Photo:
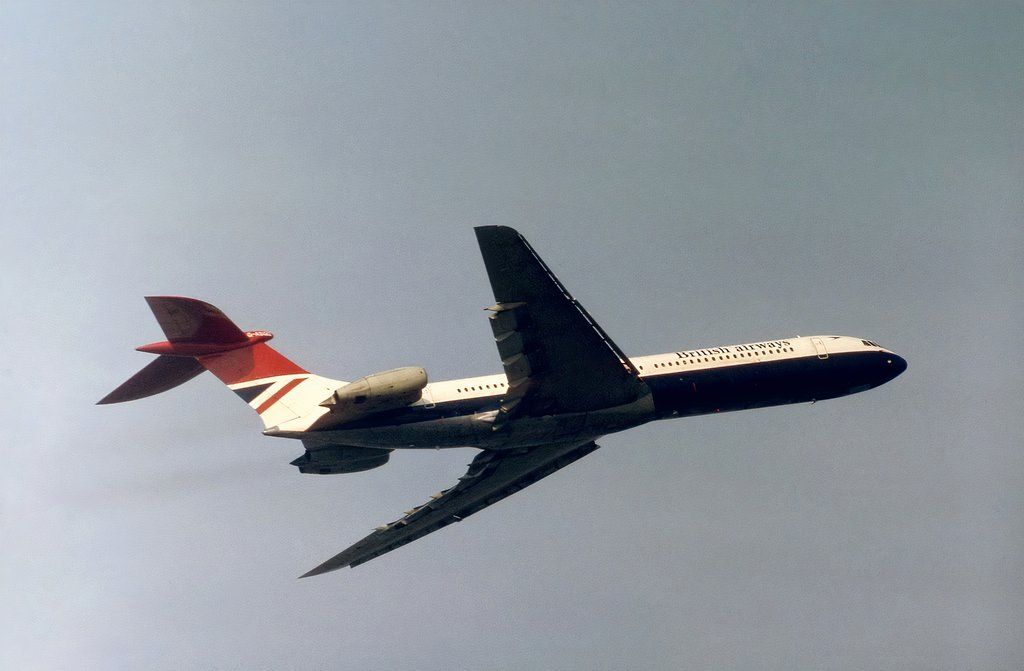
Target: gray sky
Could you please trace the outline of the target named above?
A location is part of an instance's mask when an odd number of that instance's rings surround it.
[[[0,9],[0,248],[5,437],[0,472],[0,667],[16,669],[525,669],[1018,669],[1024,665],[1024,404],[1021,393],[1024,274],[1024,7],[1019,3],[596,4],[376,3],[45,3],[8,0]],[[908,358],[909,371],[887,387],[837,401],[659,423],[601,440],[604,449],[493,508],[357,569],[297,582],[297,576],[458,477],[473,451],[396,453],[388,467],[352,476],[304,477],[288,464],[300,445],[260,436],[258,418],[209,375],[164,395],[121,406],[91,405],[149,360],[131,348],[162,337],[141,296],[171,292],[218,304],[244,328],[273,330],[279,350],[317,373],[347,379],[398,365],[424,365],[434,380],[500,371],[482,307],[493,302],[471,228],[481,223],[517,226],[622,348],[633,355],[810,333],[842,333],[875,339]]]

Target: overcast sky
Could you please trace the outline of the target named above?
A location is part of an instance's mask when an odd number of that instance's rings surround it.
[[[1019,3],[211,3],[6,2],[0,8],[0,322],[3,442],[0,474],[0,667],[12,669],[979,669],[1024,667],[1024,354],[1024,7]],[[434,380],[500,371],[483,307],[493,301],[471,228],[484,223],[516,226],[624,351],[635,355],[819,332],[870,337],[906,357],[910,369],[890,385],[835,401],[657,423],[600,440],[604,449],[476,516],[353,570],[300,581],[294,578],[457,479],[474,451],[396,453],[388,467],[349,476],[302,476],[289,464],[302,446],[261,436],[258,418],[208,374],[164,395],[120,406],[92,405],[150,360],[131,348],[163,337],[141,297],[175,293],[212,301],[244,328],[273,330],[277,349],[313,371],[344,380],[399,365],[423,365]]]

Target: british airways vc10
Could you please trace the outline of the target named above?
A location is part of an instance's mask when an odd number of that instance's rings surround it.
[[[430,383],[422,367],[398,368],[346,382],[312,374],[269,347],[270,332],[241,330],[212,304],[184,297],[150,297],[146,299],[168,340],[138,347],[158,357],[98,403],[124,402],[169,390],[208,369],[258,413],[269,436],[301,439],[305,453],[292,463],[303,473],[326,474],[358,472],[384,465],[394,449],[472,446],[481,449],[460,481],[306,573],[303,577],[361,564],[483,509],[597,449],[597,438],[655,420],[827,399],[863,391],[890,381],[907,368],[905,360],[871,341],[849,336],[797,337],[628,358],[549,269],[521,234],[509,227],[487,226],[475,229],[496,302],[487,311],[504,373]]]

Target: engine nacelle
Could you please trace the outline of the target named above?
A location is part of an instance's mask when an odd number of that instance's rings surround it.
[[[420,399],[428,380],[425,370],[420,367],[403,367],[366,376],[335,390],[333,394],[320,405],[329,409],[331,424],[343,423],[378,412],[407,406]]]
[[[353,473],[372,469],[383,465],[388,462],[391,450],[367,448],[338,445],[333,445],[313,450],[309,450],[303,455],[291,462],[303,473],[326,474]]]

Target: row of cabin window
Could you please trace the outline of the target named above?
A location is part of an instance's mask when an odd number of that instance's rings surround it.
[[[490,384],[463,388],[456,389],[458,393],[462,393],[464,391],[474,391],[494,388],[496,389],[501,388],[507,386],[506,383],[499,383],[491,385]]]
[[[707,362],[711,360],[723,360],[732,358],[753,357],[755,353],[745,353],[741,352],[734,355],[715,356],[703,358],[703,362]],[[465,391],[474,391],[493,388],[498,388],[505,387],[507,383],[500,383],[492,385],[483,385],[456,389],[459,394]],[[681,360],[684,364],[690,363],[691,359],[682,359],[667,363],[656,363],[653,367],[665,367],[673,364],[679,366]],[[786,351],[791,352],[795,350],[791,347],[787,349],[773,349],[765,351],[768,354],[774,354]],[[701,361],[701,358],[697,358],[696,361]],[[640,368],[642,371],[643,367],[641,364]]]
[[[751,353],[742,352],[732,355],[728,355],[715,356],[692,359],[678,359],[671,362],[663,363],[655,363],[653,367],[665,367],[673,365],[687,364],[691,362],[707,362],[717,360],[722,360],[736,358],[754,357],[759,352]],[[775,354],[788,351],[791,352],[795,349],[789,346],[789,348],[765,350],[765,354]]]

